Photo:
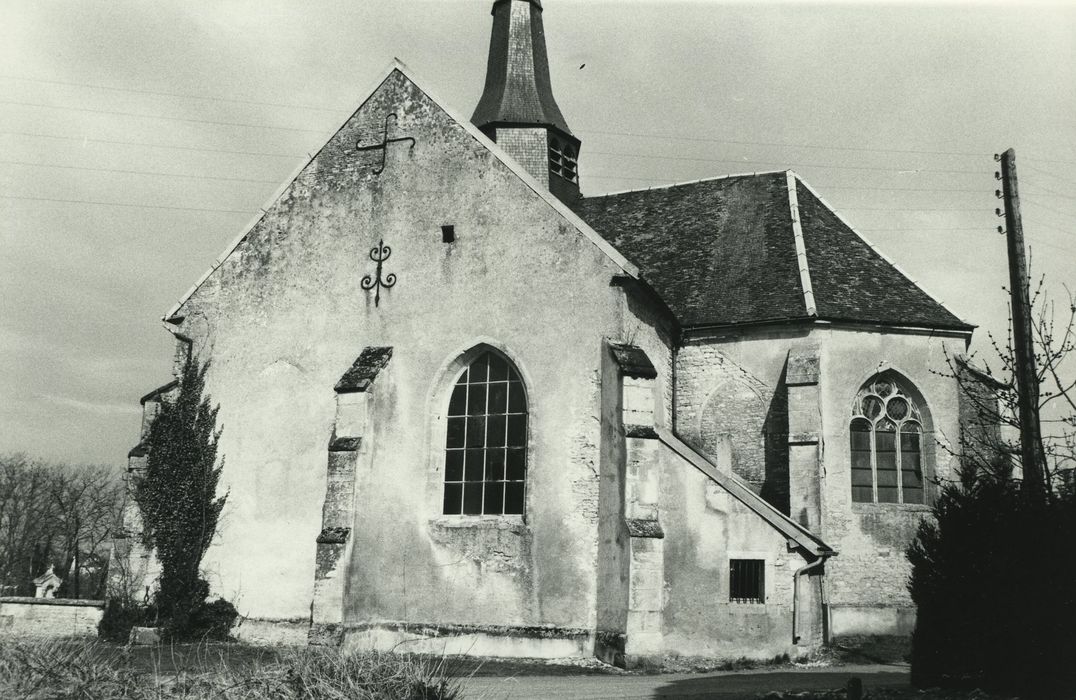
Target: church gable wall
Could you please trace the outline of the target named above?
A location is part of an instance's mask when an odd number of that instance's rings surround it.
[[[301,620],[309,616],[335,406],[334,384],[365,347],[392,347],[392,358],[370,389],[369,412],[355,479],[355,507],[342,622],[356,644],[376,644],[388,627],[398,636],[412,634],[410,623],[497,635],[496,626],[544,626],[570,640],[593,626],[598,507],[600,361],[603,337],[621,334],[622,292],[609,284],[619,270],[611,260],[400,73],[392,74],[181,309],[181,332],[192,337],[196,354],[212,361],[206,389],[220,406],[223,488],[231,490],[219,537],[206,559],[214,586],[252,618]],[[469,349],[484,342],[514,362],[526,385],[530,405],[526,518],[442,516],[447,395]],[[364,290],[362,277],[376,278],[377,264],[369,255],[381,242],[392,249],[382,264],[381,280],[396,274],[396,286]],[[414,138],[389,144],[386,151],[356,151],[355,147],[381,143],[389,112],[388,138]],[[441,226],[454,226],[455,241],[444,243]]]

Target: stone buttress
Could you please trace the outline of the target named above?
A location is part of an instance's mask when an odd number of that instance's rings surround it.
[[[617,492],[617,509],[620,519],[614,540],[611,527],[604,538],[607,555],[618,555],[623,558],[619,571],[605,581],[610,593],[618,598],[624,610],[611,612],[604,621],[600,619],[595,652],[599,658],[623,666],[631,659],[658,655],[662,648],[662,610],[664,606],[664,534],[659,519],[660,473],[660,447],[655,430],[656,370],[642,349],[632,345],[607,343],[611,371],[605,375],[614,400],[610,403],[613,421],[608,428],[616,443],[610,453],[612,463],[606,479],[617,484],[605,489]],[[610,582],[619,574],[619,585]]]
[[[351,559],[352,529],[356,499],[355,486],[358,470],[364,467],[370,451],[363,449],[363,438],[369,430],[369,396],[373,382],[388,363],[392,354],[392,347],[366,347],[336,385],[336,416],[328,448],[326,488],[322,519],[322,529],[316,540],[316,559],[309,639],[312,644],[339,644],[342,640],[348,563]]]

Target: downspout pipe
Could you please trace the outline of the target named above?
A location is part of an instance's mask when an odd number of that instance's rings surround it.
[[[799,594],[799,582],[802,575],[806,574],[823,565],[828,557],[828,555],[824,554],[815,560],[796,570],[793,575],[793,599],[792,622],[792,638],[793,644],[798,644],[799,640],[799,631],[798,622],[799,606],[798,602]]]

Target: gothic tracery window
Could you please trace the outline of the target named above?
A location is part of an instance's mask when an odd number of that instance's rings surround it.
[[[923,421],[920,407],[892,376],[879,375],[866,384],[853,402],[850,426],[852,502],[924,504],[924,483],[922,465],[923,433]]]
[[[524,513],[528,428],[528,408],[525,388],[517,371],[507,359],[495,352],[486,351],[462,371],[453,389],[448,407],[443,512],[447,515],[509,515]]]

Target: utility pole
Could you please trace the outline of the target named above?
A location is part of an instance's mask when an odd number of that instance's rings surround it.
[[[1045,499],[1045,461],[1042,449],[1041,432],[1039,417],[1039,386],[1035,361],[1027,262],[1021,220],[1014,149],[1010,149],[994,159],[1001,161],[1000,178],[1002,182],[1009,268],[1011,309],[1015,358],[1015,377],[1018,390],[1018,402],[1024,494],[1037,504]]]

